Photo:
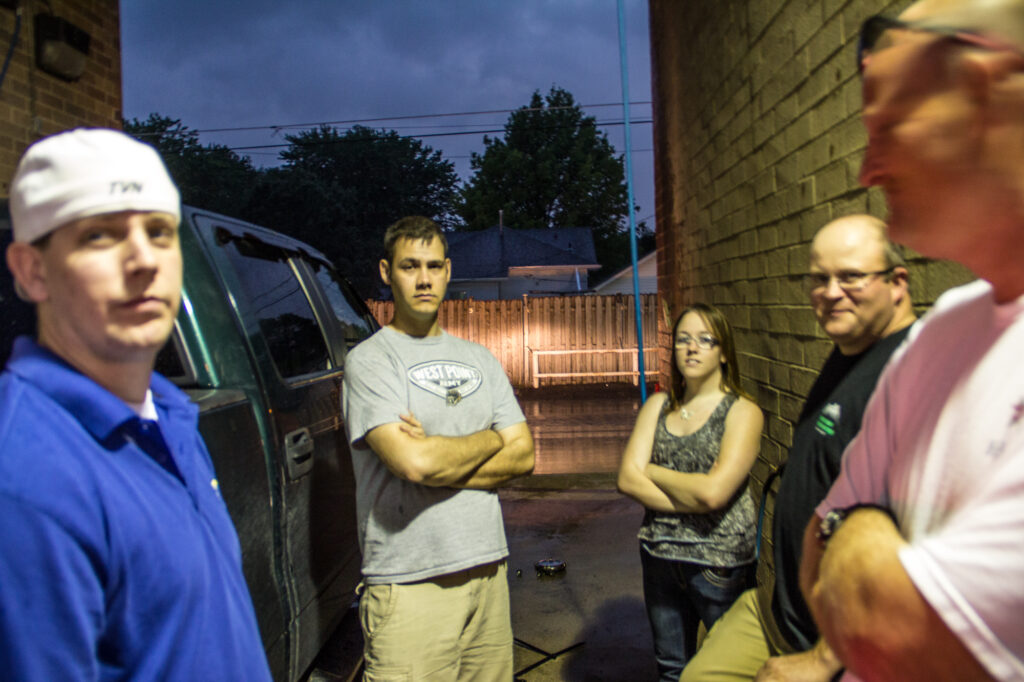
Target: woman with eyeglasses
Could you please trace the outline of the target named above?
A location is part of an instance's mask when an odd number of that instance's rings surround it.
[[[660,680],[678,680],[683,667],[694,654],[700,621],[709,629],[745,588],[755,561],[756,509],[746,483],[758,452],[763,420],[762,411],[741,388],[732,333],[724,314],[708,304],[693,304],[682,311],[673,328],[674,346],[670,393],[654,393],[641,408],[618,472],[618,490],[644,505],[646,512],[639,534],[645,603],[652,630]]]

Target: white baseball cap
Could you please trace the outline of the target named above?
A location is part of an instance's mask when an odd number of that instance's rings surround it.
[[[121,132],[110,129],[88,129],[80,128],[52,135],[33,143],[22,156],[10,185],[10,210],[14,241],[31,243],[70,222],[86,217],[129,210],[166,212],[180,220],[180,195],[161,158],[154,148]]]

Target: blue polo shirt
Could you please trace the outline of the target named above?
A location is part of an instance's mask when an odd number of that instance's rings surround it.
[[[159,421],[141,420],[128,405],[26,337],[20,337],[0,381],[0,675],[11,680],[270,680],[270,675],[243,573],[238,540],[219,491],[209,455],[199,434],[197,409],[177,387],[154,373],[151,386]]]

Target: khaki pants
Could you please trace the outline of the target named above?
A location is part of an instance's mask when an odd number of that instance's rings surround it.
[[[501,561],[411,584],[367,585],[363,587],[359,608],[364,640],[365,682],[377,682],[405,680],[442,681],[471,680],[508,682],[513,676],[512,638],[506,563]]]
[[[768,642],[759,608],[757,590],[751,589],[743,593],[726,613],[718,619],[706,637],[697,653],[686,666],[680,678],[680,682],[734,682],[751,681],[770,656],[779,655]]]

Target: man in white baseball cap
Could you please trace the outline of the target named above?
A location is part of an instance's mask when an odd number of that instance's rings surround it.
[[[78,129],[39,140],[25,151],[9,188],[13,242],[5,253],[20,296],[35,305],[38,319],[37,338],[18,337],[0,383],[0,562],[0,669],[13,680],[127,680],[270,679],[251,601],[242,573],[238,540],[220,494],[210,458],[197,429],[197,409],[179,389],[152,371],[156,355],[171,333],[181,298],[182,260],[178,238],[180,197],[156,150],[115,130]]]

